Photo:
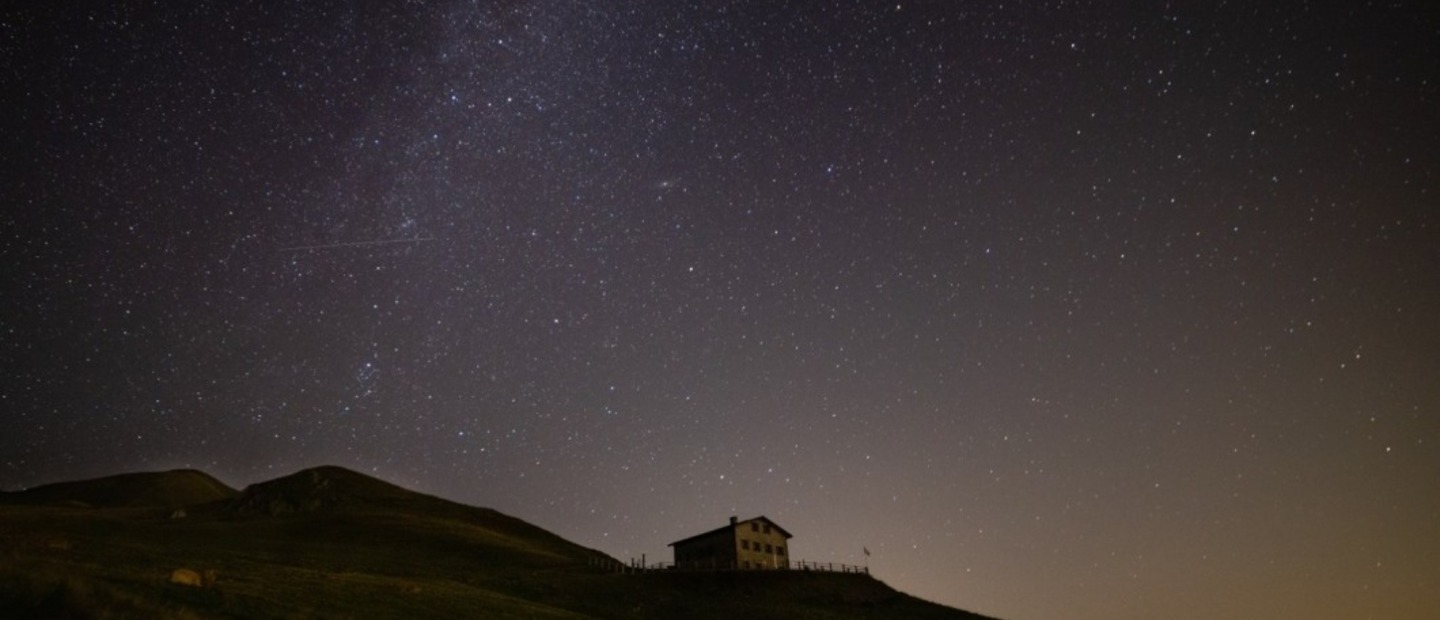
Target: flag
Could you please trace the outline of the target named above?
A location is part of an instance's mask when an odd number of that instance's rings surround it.
[[[871,554],[867,547],[862,547],[865,557],[869,557]]]

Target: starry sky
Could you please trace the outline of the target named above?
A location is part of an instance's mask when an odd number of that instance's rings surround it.
[[[138,470],[198,467],[238,487],[320,464],[339,464],[428,493],[501,510],[618,557],[669,560],[668,542],[762,513],[792,532],[794,558],[868,565],[881,580],[920,597],[1012,620],[1131,618],[1433,618],[1440,601],[1440,16],[1418,2],[1196,2],[324,1],[24,3],[0,7],[0,428],[0,489]]]

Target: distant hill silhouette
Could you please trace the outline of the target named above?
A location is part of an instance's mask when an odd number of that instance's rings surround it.
[[[419,520],[457,522],[484,532],[492,540],[506,540],[505,547],[573,561],[586,561],[594,557],[606,557],[603,553],[576,545],[546,530],[491,509],[469,506],[441,498],[408,490],[393,484],[337,466],[319,466],[276,479],[251,485],[221,505],[221,512],[240,517],[301,515],[311,514],[316,518],[328,518],[333,522],[388,521],[403,517],[413,527]],[[405,531],[399,529],[392,536],[406,536]]]
[[[985,620],[982,616],[914,599],[867,575],[799,571],[655,572],[622,575],[613,570],[620,562],[514,517],[416,492],[343,468],[325,465],[234,491],[204,473],[190,470],[124,475],[40,487],[0,497],[0,615],[9,618],[359,618],[606,618],[780,619],[928,618],[951,620]],[[156,508],[186,508],[182,518]]]
[[[52,505],[66,504],[96,508],[143,507],[178,508],[229,499],[237,495],[237,491],[204,472],[191,469],[181,469],[162,472],[129,473],[86,480],[48,484],[21,491],[0,494],[0,503],[13,504]]]
[[[277,515],[309,512],[336,507],[357,508],[364,507],[402,509],[421,511],[433,510],[441,505],[452,505],[448,501],[410,491],[398,486],[338,466],[320,466],[276,479],[251,485],[230,499],[224,508],[231,512],[244,515]]]

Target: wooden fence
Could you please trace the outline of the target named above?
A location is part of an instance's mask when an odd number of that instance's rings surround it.
[[[840,563],[828,562],[809,562],[801,560],[795,563],[791,570],[830,572],[855,573],[869,574],[868,566],[852,565]]]
[[[621,574],[632,574],[670,572],[728,572],[733,571],[760,572],[776,570],[869,574],[868,566],[863,566],[832,562],[818,562],[801,560],[791,562],[787,565],[778,567],[760,566],[748,568],[736,566],[729,562],[705,565],[698,564],[678,566],[672,562],[646,563],[644,556],[640,560],[631,559],[629,563],[615,561],[609,558],[591,558],[590,565]]]

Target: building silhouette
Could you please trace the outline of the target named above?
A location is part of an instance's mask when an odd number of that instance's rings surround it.
[[[674,566],[680,569],[737,569],[741,570],[780,569],[790,568],[788,541],[792,535],[766,517],[762,516],[742,521],[732,515],[729,525],[674,542],[667,545],[674,548]]]

